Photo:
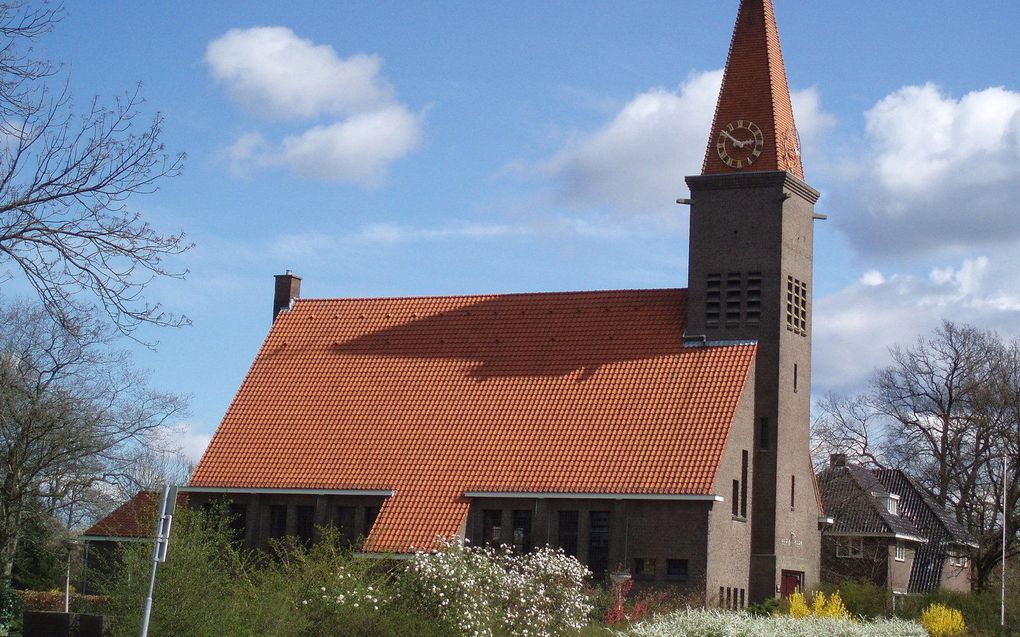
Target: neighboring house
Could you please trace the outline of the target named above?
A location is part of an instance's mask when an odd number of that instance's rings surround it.
[[[917,548],[910,576],[909,592],[918,593],[930,591],[938,588],[963,592],[971,591],[971,554],[978,546],[963,526],[958,522],[953,514],[938,504],[928,492],[900,470],[878,470],[873,473],[889,492],[899,496],[899,508],[901,515],[909,519],[927,541]]]
[[[962,527],[919,486],[898,470],[870,470],[861,466],[847,463],[845,455],[835,454],[830,459],[830,464],[818,477],[825,510],[833,523],[823,530],[821,562],[823,580],[836,583],[850,579],[866,579],[899,593],[921,593],[940,588],[969,591],[969,553],[972,542]]]
[[[819,505],[808,449],[811,346],[811,302],[814,203],[820,194],[804,183],[800,152],[771,0],[743,0],[740,7],[702,174],[687,178],[690,197],[689,289],[679,289],[372,299],[299,299],[301,279],[289,273],[277,276],[272,328],[187,487],[193,507],[218,498],[232,501],[248,546],[264,546],[271,538],[292,535],[313,539],[319,526],[335,525],[350,537],[364,536],[364,552],[402,553],[435,547],[438,538],[458,535],[477,543],[506,543],[522,551],[549,544],[576,556],[599,577],[622,567],[642,581],[676,584],[705,595],[710,604],[734,608],[818,583]]]
[[[155,532],[155,520],[160,494],[149,491],[141,491],[88,528],[78,539],[83,542],[83,556],[84,566],[82,580],[82,594],[90,594],[95,591],[88,588],[96,577],[108,573],[117,557],[117,549],[122,543],[133,542],[152,542]],[[178,493],[177,507],[187,506],[187,494]]]

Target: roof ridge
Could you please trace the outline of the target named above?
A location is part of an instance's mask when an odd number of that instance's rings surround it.
[[[615,289],[518,292],[435,295],[386,296],[376,297],[372,296],[362,297],[353,296],[333,297],[303,297],[294,299],[295,304],[305,302],[356,301],[372,300],[376,301],[399,300],[467,299],[479,299],[517,297],[552,296],[578,296],[596,294],[612,294],[646,292],[657,292],[661,293],[674,292],[686,292],[689,288],[676,287],[678,288],[623,288]]]

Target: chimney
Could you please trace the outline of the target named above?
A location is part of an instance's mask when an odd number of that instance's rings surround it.
[[[835,454],[830,454],[830,467],[845,467],[847,464],[847,457],[845,453],[837,453]]]
[[[301,278],[293,274],[292,270],[287,270],[285,274],[279,275],[275,275],[275,290],[273,308],[273,322],[281,311],[289,310],[291,306],[292,301],[300,297]]]

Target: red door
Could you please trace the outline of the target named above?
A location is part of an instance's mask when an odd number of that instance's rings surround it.
[[[803,572],[796,572],[783,570],[781,573],[781,584],[780,591],[781,597],[785,598],[799,590],[803,591]]]

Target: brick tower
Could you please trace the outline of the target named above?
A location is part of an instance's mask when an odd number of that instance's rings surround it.
[[[755,339],[759,345],[756,361],[755,420],[757,429],[752,465],[750,600],[754,602],[797,588],[811,588],[818,583],[820,539],[818,527],[819,513],[809,452],[809,425],[811,362],[811,302],[814,204],[820,194],[805,183],[799,146],[772,0],[741,0],[702,174],[685,179],[691,191],[691,205],[687,334],[715,341]]]

